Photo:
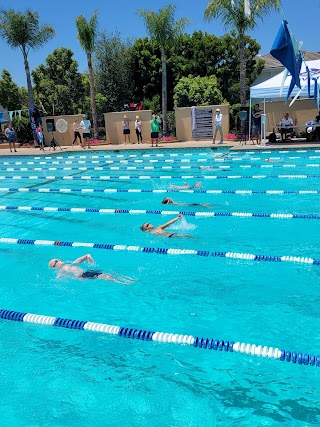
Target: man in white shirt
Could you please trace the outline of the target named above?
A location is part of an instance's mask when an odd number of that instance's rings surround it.
[[[290,134],[290,137],[293,131],[293,127],[292,129],[293,124],[293,120],[289,117],[289,113],[286,113],[284,118],[280,121],[280,128],[281,138],[283,142],[285,142],[287,138],[287,135]]]
[[[218,144],[222,144],[223,142],[222,123],[222,115],[219,108],[216,109],[216,114],[214,120],[214,125],[215,127],[213,139],[213,144],[215,144],[215,141],[217,133],[219,130],[220,136],[220,142],[218,142]]]
[[[80,128],[82,129],[83,139],[83,143],[81,143],[83,149],[84,147],[85,149],[85,142],[87,142],[88,149],[90,148],[89,144],[90,134],[91,123],[90,120],[87,119],[87,115],[84,115],[84,117],[82,121],[80,123]]]

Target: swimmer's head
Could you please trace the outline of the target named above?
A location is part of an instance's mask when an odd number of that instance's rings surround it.
[[[64,264],[63,261],[62,261],[58,259],[53,259],[49,261],[49,265],[48,263],[49,268],[53,268],[60,267]]]
[[[141,230],[145,232],[150,231],[154,229],[154,226],[150,223],[144,223],[140,228]]]
[[[165,198],[162,200],[162,204],[173,204],[173,199],[169,198]]]
[[[263,161],[268,162],[272,161],[269,159],[271,158],[267,158]]]

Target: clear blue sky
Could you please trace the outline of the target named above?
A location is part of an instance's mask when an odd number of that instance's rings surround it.
[[[16,0],[12,3],[15,10],[23,11],[27,8],[38,11],[40,15],[40,21],[51,25],[55,28],[56,36],[39,50],[35,52],[30,52],[29,59],[31,69],[44,62],[47,55],[56,48],[65,47],[72,49],[79,64],[79,71],[86,72],[86,58],[79,45],[76,35],[75,17],[82,14],[90,18],[94,10],[99,10],[99,28],[108,32],[118,30],[124,38],[139,38],[147,35],[142,21],[136,13],[137,9],[143,8],[156,11],[169,4],[176,4],[176,17],[187,17],[193,21],[186,31],[190,33],[196,30],[201,30],[220,36],[227,31],[216,20],[208,23],[202,19],[208,0],[159,0],[152,2],[145,0],[123,0],[119,1],[113,0],[91,0],[87,1],[63,0],[36,0],[32,1],[24,0]],[[315,22],[319,22],[320,16],[320,0],[305,0],[302,4],[301,0],[282,0],[284,15],[296,39],[304,41],[303,50],[320,51],[319,38],[316,34],[316,26]],[[17,50],[12,50],[0,39],[0,71],[4,68],[8,69],[16,83],[22,86],[26,86],[26,80],[21,52]],[[259,27],[249,34],[256,39],[261,46],[261,55],[269,52],[283,16],[278,13],[274,13],[265,19],[264,23],[259,23]]]

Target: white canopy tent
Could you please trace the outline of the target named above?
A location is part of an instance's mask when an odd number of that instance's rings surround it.
[[[289,74],[285,80],[281,94],[281,87],[284,75],[286,73],[286,69],[284,71],[273,77],[255,86],[251,86],[250,91],[250,98],[258,101],[269,100],[267,101],[283,100],[285,101],[287,94],[291,81],[291,75]],[[300,75],[301,88],[303,88],[298,98],[308,98],[308,90],[306,66],[307,65],[310,71],[311,77],[320,77],[320,60],[312,60],[302,64]],[[294,97],[300,89],[296,86],[291,93],[290,97]],[[313,95],[314,87],[314,82],[311,78],[311,95]]]
[[[285,102],[291,81],[291,74],[286,75],[287,71],[285,70],[273,77],[265,81],[250,88],[250,112],[252,107],[252,101],[256,102],[263,101],[264,105],[264,114],[265,112],[265,101],[281,101]],[[320,78],[320,60],[313,60],[302,63],[300,74],[301,91],[299,94],[299,99],[308,99],[308,83],[306,65],[308,66],[311,75],[310,88],[310,96],[314,96],[314,82],[313,77]],[[289,99],[293,99],[297,95],[300,90],[299,88],[295,86],[291,94]],[[251,128],[251,113],[249,116],[249,135]],[[265,138],[265,132],[264,133],[264,140]],[[264,131],[266,127],[264,126]],[[319,93],[318,98],[319,100]]]

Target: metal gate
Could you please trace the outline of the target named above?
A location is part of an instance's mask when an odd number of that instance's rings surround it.
[[[195,108],[191,111],[192,131],[192,140],[213,140],[213,132],[212,113],[212,109]]]

